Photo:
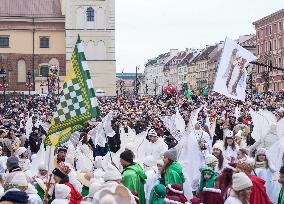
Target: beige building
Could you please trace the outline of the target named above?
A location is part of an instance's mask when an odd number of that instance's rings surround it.
[[[27,82],[36,83],[30,88],[39,91],[43,88],[45,93],[47,89],[47,81],[48,67],[51,65],[55,65],[59,66],[59,72],[60,76],[64,76],[66,71],[65,56],[65,19],[61,12],[60,0],[51,0],[47,1],[43,0],[28,0],[24,1],[18,0],[13,1],[7,0],[2,0],[0,8],[0,68],[3,68],[6,72],[6,82],[8,85],[7,91],[28,91]],[[30,79],[28,79],[28,72],[32,73]],[[45,86],[39,87],[41,83]]]
[[[115,75],[116,71],[115,48],[115,0],[61,0],[64,9],[62,11],[65,16],[66,42],[66,51],[67,69],[68,67],[72,52],[77,39],[78,33],[85,46],[85,53],[91,73],[95,89],[101,89],[105,91],[107,95],[116,95],[116,79]]]
[[[211,84],[209,80],[210,76],[209,67],[208,63],[210,59],[214,54],[214,53],[217,49],[216,50],[217,46],[215,45],[213,46],[208,46],[204,49],[189,63],[188,68],[188,74],[187,79],[190,85],[189,87],[192,89],[207,87]]]

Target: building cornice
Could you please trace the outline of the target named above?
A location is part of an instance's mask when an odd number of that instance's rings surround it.
[[[284,9],[282,9],[278,11],[261,19],[254,22],[253,21],[253,25],[257,28],[258,28],[271,23],[272,22],[274,22],[282,18],[284,18]]]
[[[65,23],[65,18],[64,16],[60,17],[16,17],[18,16],[13,17],[9,17],[1,16],[0,18],[0,22],[29,22],[33,23],[33,22],[37,23],[48,22],[60,22]]]

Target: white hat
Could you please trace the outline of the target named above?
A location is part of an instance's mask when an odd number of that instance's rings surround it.
[[[77,174],[77,178],[80,183],[84,186],[89,187],[91,183],[92,182],[90,182],[93,177],[94,179],[94,176],[92,172],[85,172],[80,171],[76,172]]]
[[[71,189],[70,187],[64,184],[56,184],[55,187],[55,198],[58,199],[65,199],[70,195]]]
[[[28,187],[27,177],[26,176],[24,172],[17,172],[17,173],[12,179],[10,183],[10,184],[15,185],[22,187]]]
[[[282,107],[280,107],[278,111],[278,112],[283,113],[284,112],[284,108]]]
[[[239,173],[233,174],[233,183],[232,187],[235,191],[239,191],[249,188],[253,186],[252,181],[250,179],[245,173],[241,172]]]
[[[264,148],[261,148],[257,149],[255,156],[257,157],[259,155],[266,155],[266,149]]]
[[[153,156],[149,155],[150,156],[146,156],[143,162],[143,164],[149,167],[153,167],[157,165],[157,162],[155,160]]]
[[[23,153],[27,151],[28,150],[24,147],[19,147],[16,151],[17,155],[19,156],[23,154]]]
[[[105,175],[103,177],[105,182],[106,181],[112,181],[121,180],[122,176],[121,178],[121,174],[116,167],[110,164],[109,164],[105,170]]]
[[[227,138],[232,138],[233,136],[233,131],[229,130],[227,130],[225,136]]]
[[[148,132],[148,136],[158,137],[156,136],[158,136],[156,131],[154,129],[150,129]]]
[[[208,154],[205,158],[205,164],[207,165],[211,164],[215,162],[218,162],[218,160],[214,155],[210,154]]]
[[[114,197],[110,194],[105,195],[101,200],[100,203],[103,204],[117,204],[117,202],[116,202]]]
[[[217,141],[216,142],[213,146],[213,149],[218,149],[223,152],[224,148],[224,146],[223,141],[219,140]]]
[[[43,164],[45,163],[40,163],[38,166],[38,170],[46,170],[47,172],[48,169],[47,165]]]
[[[101,188],[102,190],[103,185],[103,181],[99,181],[101,180],[97,181],[97,179],[95,183],[94,181],[89,187],[89,195],[87,196],[92,197],[93,197],[95,193],[99,191]]]

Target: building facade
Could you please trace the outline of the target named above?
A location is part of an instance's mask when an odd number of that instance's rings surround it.
[[[256,49],[258,60],[258,62],[265,64],[271,65],[277,67],[283,68],[284,60],[284,24],[284,9],[282,9],[253,23],[255,27],[256,31]],[[261,66],[256,66],[256,88],[258,92],[265,92],[269,91],[278,92],[282,92],[284,89],[284,84],[283,71],[275,70],[270,70],[269,68]]]
[[[61,12],[60,0],[51,0],[47,1],[43,0],[30,0],[24,1],[18,0],[12,1],[6,0],[2,0],[0,8],[0,67],[6,71],[6,83],[8,84],[7,91],[28,91],[28,87],[26,85],[29,81],[36,84],[32,88],[38,89],[43,80],[46,87],[43,89],[47,89],[47,80],[48,70],[50,65],[55,65],[59,66],[59,76],[65,76],[66,67],[65,58],[65,22],[64,17]],[[31,79],[28,79],[28,72],[31,73]]]
[[[67,57],[66,66],[68,68],[72,52],[77,39],[78,33],[85,46],[86,61],[87,60],[91,73],[95,89],[101,89],[105,91],[107,95],[116,95],[116,79],[115,75],[116,71],[115,48],[115,0],[62,0],[62,11],[66,19],[65,27],[66,31],[66,59]]]
[[[147,63],[145,64],[144,75],[144,85],[141,92],[148,95],[157,95],[162,94],[163,90],[165,86],[169,85],[170,81],[170,77],[169,73],[164,70],[166,64],[177,55],[178,51],[177,49],[172,49],[167,53],[161,54],[157,57],[152,59],[149,59]]]
[[[116,94],[119,95],[130,95],[135,93],[136,73],[116,73]],[[141,80],[138,80],[142,77],[142,73],[137,73],[137,93],[139,93],[140,88],[141,84],[139,83],[142,83]]]

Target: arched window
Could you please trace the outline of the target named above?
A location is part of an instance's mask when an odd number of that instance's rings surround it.
[[[58,66],[59,68],[59,62],[56,58],[52,58],[49,62],[49,66],[50,65]]]
[[[95,51],[95,55],[97,60],[106,60],[106,46],[104,41],[100,40],[97,44]]]
[[[47,77],[49,72],[49,66],[47,65],[41,65],[40,68],[39,72],[39,76],[43,77]]]
[[[87,21],[94,21],[94,9],[92,7],[89,7],[89,9],[88,7],[86,11]]]
[[[18,81],[19,82],[26,82],[26,64],[24,60],[19,60],[17,64]]]

